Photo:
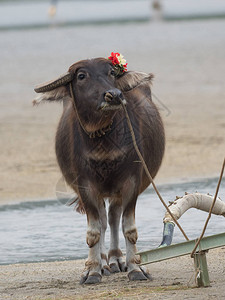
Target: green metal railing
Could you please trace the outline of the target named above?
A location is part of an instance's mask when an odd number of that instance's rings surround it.
[[[205,287],[210,285],[208,270],[206,257],[206,253],[208,250],[220,247],[225,246],[225,232],[222,233],[202,238],[199,245],[196,250],[194,257],[195,270],[197,275],[197,282],[198,286],[205,286]],[[140,265],[144,265],[169,259],[191,254],[196,243],[197,239],[195,240],[188,241],[181,243],[175,244],[168,246],[150,250],[136,253],[140,255],[141,261]]]

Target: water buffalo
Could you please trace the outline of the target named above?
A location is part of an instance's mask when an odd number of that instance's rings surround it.
[[[139,267],[135,256],[136,250],[136,243],[138,236],[135,224],[135,208],[138,195],[144,191],[150,183],[134,149],[129,129],[120,103],[125,104],[135,133],[137,144],[146,162],[153,179],[160,166],[164,152],[165,141],[163,124],[157,108],[152,101],[150,85],[153,75],[139,72],[126,72],[118,75],[111,61],[104,58],[97,58],[88,60],[83,60],[74,64],[69,68],[68,72],[57,79],[35,87],[35,92],[40,93],[34,102],[64,100],[64,110],[58,126],[56,137],[56,153],[59,166],[66,181],[77,194],[76,204],[77,210],[85,212],[87,216],[87,231],[86,240],[89,247],[89,254],[80,281],[87,284],[100,282],[103,274],[108,275],[115,272],[128,271],[128,279],[133,280],[146,280],[150,276],[144,269]],[[105,199],[109,200],[108,219],[110,230],[110,248],[107,256],[104,242],[104,238],[107,225],[107,216],[105,206]],[[126,262],[123,261],[122,253],[119,247],[119,225],[122,214],[122,228],[126,244]]]

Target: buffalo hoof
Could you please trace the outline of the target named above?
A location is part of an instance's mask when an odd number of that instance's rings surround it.
[[[120,271],[122,272],[126,272],[127,270],[127,268],[125,262],[121,262],[123,263],[119,263]]]
[[[131,271],[128,273],[128,277],[130,281],[139,281],[148,280],[152,280],[152,278],[150,274],[143,268],[140,268],[140,271],[136,270]]]
[[[110,276],[111,274],[111,270],[109,266],[105,265],[104,267],[103,265],[102,271],[102,275],[106,276]]]
[[[111,263],[110,266],[111,273],[119,273],[120,272],[120,268],[119,268],[118,264],[115,263]]]
[[[87,275],[90,273],[88,273],[85,275],[81,277],[80,284],[96,284],[101,282],[102,277],[99,273],[95,272],[97,273],[93,273],[92,275]]]
[[[119,262],[119,261],[116,263],[111,263],[110,266],[111,273],[113,273],[126,272],[127,269],[125,263],[123,262]]]
[[[142,267],[139,267],[142,272],[147,278],[148,280],[152,281],[153,279],[153,278],[149,272],[148,269],[144,268],[146,267],[140,266]]]

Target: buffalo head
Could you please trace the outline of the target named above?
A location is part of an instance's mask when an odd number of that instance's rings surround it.
[[[70,66],[68,72],[54,80],[39,85],[35,87],[35,91],[40,94],[32,103],[37,104],[43,101],[54,101],[63,100],[65,104],[68,100],[75,101],[76,108],[87,131],[91,130],[93,131],[108,125],[116,113],[121,107],[121,101],[126,104],[123,93],[132,89],[146,81],[150,82],[153,75],[139,72],[127,72],[119,76],[117,74],[111,61],[103,58],[95,58],[97,59],[83,60],[78,62]]]

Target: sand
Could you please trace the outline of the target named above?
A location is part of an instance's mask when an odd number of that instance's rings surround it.
[[[187,181],[199,178],[218,176],[225,153],[225,91],[224,86],[225,62],[225,36],[224,32],[225,20],[207,21],[152,23],[64,28],[54,28],[43,30],[0,32],[0,39],[5,48],[1,48],[0,93],[0,134],[1,140],[0,163],[0,204],[30,200],[55,198],[55,187],[61,176],[54,153],[54,138],[56,129],[62,110],[62,104],[47,104],[33,108],[31,102],[35,95],[32,88],[38,83],[49,80],[65,72],[70,65],[77,60],[90,57],[107,56],[113,51],[119,51],[127,58],[129,69],[155,73],[156,77],[154,81],[153,92],[160,100],[154,99],[159,108],[164,121],[167,141],[164,160],[156,180],[157,183]],[[79,287],[78,281],[83,265],[81,261],[0,266],[1,299],[108,299],[112,298],[131,299],[139,299],[144,297],[148,299],[221,299],[224,294],[224,249],[211,251],[208,255],[211,283],[212,287],[205,289],[194,288],[192,259],[186,257],[160,263],[149,266],[155,281],[143,283],[129,283],[125,274],[117,274],[103,279],[103,283],[95,287]]]
[[[224,262],[225,252],[225,248],[212,250],[207,255],[208,268],[211,286],[206,288],[196,288],[195,279],[195,271],[193,263],[193,259],[187,256],[156,263],[149,265],[148,268],[153,277],[153,281],[137,282],[129,282],[126,273],[113,274],[108,277],[103,277],[102,282],[96,285],[79,285],[79,276],[82,271],[84,260],[61,262],[26,264],[18,264],[0,267],[0,291],[1,299],[24,300],[24,299],[35,300],[48,300],[52,299],[56,300],[69,299],[147,299],[167,299],[171,300],[190,299],[205,299],[214,299],[223,300],[225,293],[224,283],[225,269]]]

